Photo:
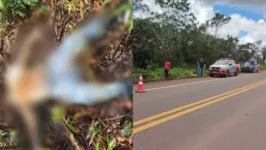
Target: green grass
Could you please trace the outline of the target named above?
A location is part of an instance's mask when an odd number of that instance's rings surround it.
[[[260,67],[261,70],[266,70],[266,64],[261,64]]]
[[[164,70],[163,68],[159,68],[147,69],[146,70],[138,68],[134,68],[133,73],[134,82],[138,82],[139,76],[141,74],[142,74],[144,81],[157,80],[161,80],[165,78],[164,75]],[[180,78],[189,77],[198,76],[198,72],[199,72],[197,68],[183,68],[179,67],[181,68],[171,68],[169,72],[169,77],[172,78]],[[208,75],[208,71],[206,70],[204,70],[204,76],[206,76]]]

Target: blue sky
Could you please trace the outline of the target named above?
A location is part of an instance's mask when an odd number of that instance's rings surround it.
[[[240,31],[237,36],[240,38],[245,36],[249,33],[245,31],[244,31]]]
[[[225,4],[224,4],[217,3],[213,5],[213,8],[214,12],[218,12],[225,15],[226,16],[231,16],[232,14],[236,14],[241,15],[241,16],[246,18],[249,19],[256,21],[256,22],[262,19],[264,19],[264,14],[256,9],[243,6],[236,6]],[[246,31],[242,30],[238,33],[237,37],[241,38],[247,35],[249,33]],[[239,23],[238,25],[240,25]]]
[[[263,18],[264,18],[264,17],[263,13],[262,13],[257,10],[250,8],[242,6],[232,6],[225,4],[215,4],[213,8],[214,8],[214,11],[217,11],[227,16],[229,16],[233,14],[241,14],[239,15],[244,16],[250,19],[257,21]]]

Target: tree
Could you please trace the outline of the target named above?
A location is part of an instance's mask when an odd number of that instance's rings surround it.
[[[134,52],[134,66],[142,68],[146,68],[147,66],[154,56],[153,54],[158,54],[158,52],[155,52],[158,48],[159,45],[161,45],[161,38],[157,32],[160,29],[159,24],[154,23],[147,19],[135,19],[134,22],[134,27],[131,35],[133,40],[132,40]],[[145,33],[145,36],[143,36],[143,33]]]
[[[262,63],[265,63],[266,57],[266,47],[265,45],[262,49],[262,55],[263,59],[262,57]]]
[[[214,36],[217,37],[217,34],[220,28],[224,25],[228,23],[231,19],[230,17],[227,17],[219,13],[215,13],[215,15],[212,19],[207,21],[206,24],[207,27],[209,27],[214,30]]]
[[[145,53],[143,48],[143,53],[139,53],[140,50],[135,48],[140,48],[140,44],[141,45],[145,45],[147,49],[153,53],[153,57],[146,57],[146,63],[148,58],[152,62],[156,62],[163,65],[164,59],[170,59],[174,64],[178,64],[183,63],[187,60],[187,56],[190,56],[190,50],[189,46],[191,45],[193,36],[190,36],[190,31],[193,31],[196,27],[196,19],[192,13],[191,13],[189,8],[189,4],[187,0],[176,1],[174,0],[170,0],[166,2],[162,0],[156,0],[155,2],[164,12],[152,12],[148,9],[142,9],[147,7],[143,6],[140,1],[135,1],[136,4],[137,2],[137,6],[141,11],[145,11],[150,13],[151,17],[142,20],[150,21],[150,26],[146,28],[154,31],[147,31],[147,35],[151,43],[149,44],[143,35],[144,32],[132,32],[134,36],[138,36],[144,40],[137,43],[133,42],[134,47],[134,54],[135,59],[134,64],[137,65],[136,58],[143,58],[139,55],[147,54],[146,50]],[[134,26],[133,30],[145,29],[140,24]],[[135,23],[140,22],[139,18],[134,20]],[[143,60],[137,62],[144,62]],[[156,51],[157,53],[152,52]],[[143,44],[140,42],[144,42]],[[140,34],[142,35],[135,35]],[[143,65],[140,66],[144,67]]]
[[[239,44],[239,40],[237,37],[229,36],[222,38],[218,37],[218,35],[220,28],[229,22],[231,18],[218,13],[211,19],[200,25],[189,8],[189,4],[187,0],[181,0],[177,1],[173,0],[155,0],[155,3],[161,8],[162,12],[151,12],[147,6],[147,13],[150,13],[150,18],[137,18],[133,21],[135,23],[132,34],[133,38],[134,56],[134,66],[144,68],[148,66],[161,66],[166,58],[170,60],[174,66],[195,66],[196,62],[202,57],[209,66],[220,57],[230,57],[236,60],[236,62],[243,62],[255,57],[259,60],[262,54],[260,54],[260,48],[261,42],[248,43],[244,44]],[[142,8],[140,3],[139,8]],[[212,33],[208,31],[213,31]]]

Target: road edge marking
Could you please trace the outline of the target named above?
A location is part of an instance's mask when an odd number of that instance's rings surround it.
[[[136,126],[152,120],[168,115],[174,113],[178,111],[181,111],[190,107],[193,107],[200,104],[210,101],[223,96],[231,93],[236,92],[249,87],[265,82],[266,80],[262,80],[264,81],[260,81],[246,86],[229,91],[218,95],[203,99],[196,102],[191,103],[177,108],[160,113],[143,119],[133,122],[133,126]]]
[[[263,85],[266,83],[266,81],[264,81],[264,82],[250,87],[236,92],[228,95],[226,96],[221,97],[212,101],[207,102],[185,110],[174,114],[160,119],[150,123],[145,124],[141,126],[137,127],[133,129],[133,134],[135,134],[142,131],[150,128],[163,123],[174,119],[178,117],[189,113],[205,107],[218,102],[221,101],[226,100],[226,99],[234,96],[247,91]]]
[[[177,84],[168,86],[161,87],[155,88],[146,89],[145,91],[150,91],[162,89],[175,87],[179,87],[183,86],[196,84],[210,82],[211,81],[220,80],[224,80],[221,78],[215,78],[217,79],[212,79],[208,80],[200,81],[188,83]],[[245,75],[240,75],[243,76],[250,76],[250,74],[243,74]],[[233,79],[231,78],[226,78],[229,79]],[[136,93],[134,90],[133,93]]]
[[[200,81],[188,83],[179,84],[167,86],[155,88],[146,89],[145,91],[150,91],[164,89],[168,88],[179,87],[183,86],[196,84],[210,82],[210,81],[221,80],[219,79],[209,79],[211,80]]]

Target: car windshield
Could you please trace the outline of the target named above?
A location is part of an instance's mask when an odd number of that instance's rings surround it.
[[[243,64],[245,65],[243,66],[248,66],[252,63],[249,62],[247,62]]]
[[[254,65],[254,64],[253,60],[252,62],[246,62],[245,61],[244,66]]]
[[[229,64],[229,61],[227,60],[219,60],[215,62],[215,65],[225,65]]]

